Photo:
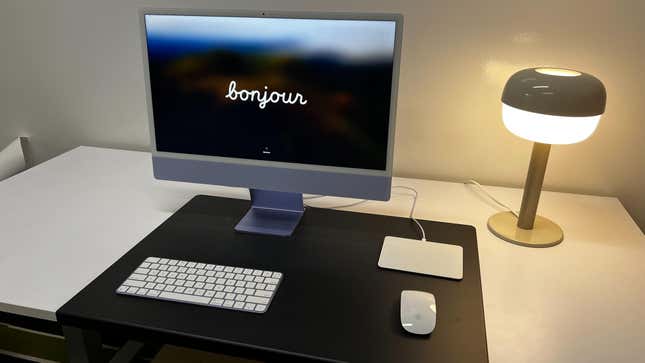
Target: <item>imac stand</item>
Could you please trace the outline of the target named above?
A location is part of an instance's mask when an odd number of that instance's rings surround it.
[[[251,203],[251,208],[235,227],[236,231],[241,232],[280,236],[291,236],[298,224],[304,212],[304,205],[301,193],[295,193],[271,191],[256,189],[250,189]]]

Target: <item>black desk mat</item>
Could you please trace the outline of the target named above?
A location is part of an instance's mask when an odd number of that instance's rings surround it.
[[[233,228],[249,206],[249,201],[197,195],[57,311],[58,323],[148,341],[176,344],[272,361],[300,360],[306,357],[330,361],[363,362],[488,362],[476,231],[472,226],[427,221],[420,221],[434,241],[448,242],[462,246],[464,253],[464,278],[460,281],[425,276],[378,268],[377,263],[384,235],[419,238],[414,224],[410,219],[324,209],[308,208],[294,236],[287,238],[236,233]],[[155,256],[284,272],[284,278],[267,312],[257,314],[118,295],[114,291],[147,256]],[[436,297],[438,314],[436,328],[430,336],[417,336],[406,333],[400,325],[399,308],[400,292],[405,289],[431,291]]]

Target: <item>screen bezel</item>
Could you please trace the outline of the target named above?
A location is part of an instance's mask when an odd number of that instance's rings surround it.
[[[335,173],[374,176],[392,176],[393,154],[394,145],[396,110],[403,22],[403,16],[399,14],[323,12],[290,12],[286,11],[218,10],[166,9],[141,9],[139,12],[144,71],[150,138],[152,156],[169,157],[178,159],[208,161],[222,163],[311,171],[333,172]],[[386,170],[355,168],[265,160],[167,152],[157,150],[151,87],[150,88],[146,24],[145,15],[211,16],[218,17],[280,18],[285,19],[338,20],[360,20],[395,21],[395,37],[393,59],[388,136],[388,141],[386,155]]]

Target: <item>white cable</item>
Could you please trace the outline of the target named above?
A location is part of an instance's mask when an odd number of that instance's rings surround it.
[[[392,189],[397,188],[399,188],[409,190],[413,192],[414,193],[412,206],[410,211],[409,218],[413,220],[416,224],[421,232],[422,236],[421,240],[426,242],[426,234],[424,229],[418,220],[413,216],[416,205],[418,194],[417,190],[411,187],[403,186],[392,186]]]
[[[501,202],[497,199],[494,196],[484,189],[484,187],[479,183],[475,180],[471,179],[464,183],[465,184],[471,184],[475,186],[485,195],[491,200],[511,213],[516,217],[519,218],[519,216],[517,212],[516,212],[511,208],[507,205]]]

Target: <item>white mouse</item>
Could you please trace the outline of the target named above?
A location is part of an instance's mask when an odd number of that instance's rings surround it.
[[[434,330],[436,323],[436,301],[433,294],[421,291],[403,290],[401,294],[400,311],[401,323],[404,329],[410,333],[422,335],[430,334]]]

